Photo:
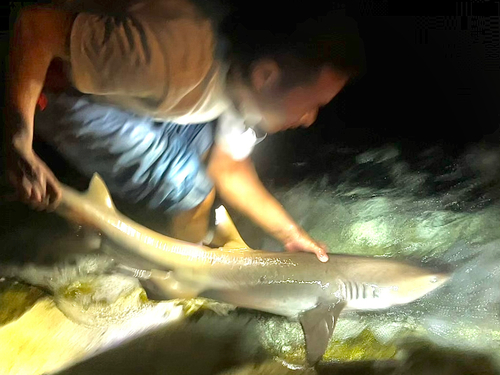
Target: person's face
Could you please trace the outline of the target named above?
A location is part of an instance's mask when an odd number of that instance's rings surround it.
[[[281,88],[282,72],[277,64],[271,60],[258,62],[252,71],[251,76],[253,99],[263,119],[261,127],[265,132],[272,133],[292,128],[309,127],[315,122],[319,109],[329,103],[341,90],[345,85],[348,79],[345,75],[340,74],[328,67],[323,68],[310,82],[286,89]]]

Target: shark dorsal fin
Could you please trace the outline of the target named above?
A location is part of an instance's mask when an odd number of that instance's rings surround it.
[[[254,251],[245,243],[225,207],[222,205],[215,210],[216,220],[216,225],[215,229],[214,238],[215,242],[221,242],[220,245],[229,249],[234,248],[240,249],[245,248],[251,251]]]
[[[105,183],[98,173],[94,173],[89,185],[86,195],[87,199],[97,204],[102,207],[106,207],[107,209],[115,211],[116,209],[108,189]]]

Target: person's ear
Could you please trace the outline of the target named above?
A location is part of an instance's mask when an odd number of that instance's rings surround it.
[[[263,59],[256,62],[253,66],[251,72],[251,82],[253,89],[259,92],[269,90],[275,87],[279,82],[282,73],[280,68],[276,61],[269,59]]]

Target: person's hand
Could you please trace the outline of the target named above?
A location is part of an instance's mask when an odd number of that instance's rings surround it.
[[[290,252],[296,252],[301,251],[314,253],[321,262],[327,262],[329,258],[327,254],[327,248],[325,244],[318,243],[309,236],[304,230],[298,230],[291,234],[283,241],[285,249]]]
[[[16,191],[17,198],[37,210],[54,210],[57,206],[61,197],[61,190],[59,182],[52,172],[47,166],[34,152],[31,148],[20,148],[13,146],[8,149],[7,156],[7,176],[10,182]]]

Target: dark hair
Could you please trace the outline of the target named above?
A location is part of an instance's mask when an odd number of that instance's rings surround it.
[[[297,23],[293,18],[284,20],[288,15],[266,22],[262,16],[242,16],[240,12],[233,12],[220,24],[219,32],[226,44],[226,57],[231,64],[237,66],[242,73],[244,78],[249,78],[252,63],[261,58],[270,58],[275,60],[284,71],[285,80],[289,85],[296,84],[300,81],[311,80],[323,66],[330,66],[338,72],[347,75],[351,80],[364,74],[366,67],[363,42],[359,35],[356,22],[351,18],[338,11],[333,11],[326,15],[315,17],[309,17]]]

